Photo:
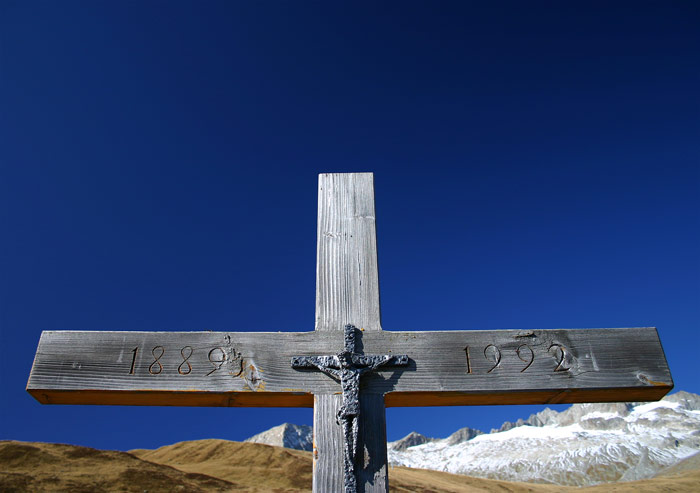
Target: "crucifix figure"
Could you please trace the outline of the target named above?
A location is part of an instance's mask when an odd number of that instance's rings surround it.
[[[301,356],[292,358],[291,364],[294,369],[316,368],[340,382],[342,390],[342,403],[336,417],[336,423],[342,426],[343,434],[344,468],[344,485],[345,493],[355,493],[357,489],[357,483],[355,475],[355,463],[357,456],[360,408],[360,377],[374,371],[381,366],[408,366],[408,355],[362,355],[356,352],[356,336],[358,328],[349,324],[344,328],[344,351],[332,356]]]
[[[656,328],[383,331],[380,319],[373,176],[370,172],[319,175],[315,330],[298,332],[237,332],[43,331],[27,386],[28,392],[42,404],[79,404],[205,406],[314,407],[313,491],[317,493],[335,493],[345,490],[345,473],[350,469],[359,493],[386,493],[388,489],[385,407],[641,401],[659,400],[674,387]],[[357,353],[353,344],[343,340],[349,323],[362,329],[362,351],[380,355],[398,354],[392,360]],[[300,371],[290,365],[291,358],[305,358],[313,371]],[[390,364],[407,365],[390,373],[375,371]],[[358,385],[361,375],[376,370]],[[336,356],[317,356],[336,354],[341,346],[347,350]],[[421,233],[406,231],[407,238]],[[340,380],[343,392],[339,392],[336,380]]]

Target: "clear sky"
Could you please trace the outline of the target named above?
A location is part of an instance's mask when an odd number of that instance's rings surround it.
[[[219,330],[242,331],[313,330],[317,175],[324,172],[374,171],[383,323],[386,330],[625,327],[657,326],[678,389],[699,393],[700,303],[700,5],[696,2],[31,2],[3,0],[0,11],[0,438],[71,443],[113,449],[154,447],[183,440],[212,437],[239,440],[283,422],[311,423],[311,409],[41,406],[24,390],[41,330]],[[545,406],[389,409],[388,439],[397,439],[413,430],[441,438],[466,425],[487,431]]]

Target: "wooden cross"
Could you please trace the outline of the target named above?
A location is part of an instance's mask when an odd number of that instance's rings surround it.
[[[43,404],[69,404],[314,407],[313,490],[318,493],[339,492],[345,489],[344,462],[347,446],[356,451],[351,457],[358,492],[388,492],[385,406],[427,406],[639,401],[659,400],[674,386],[655,328],[397,332],[383,331],[380,322],[373,180],[372,173],[322,174],[319,178],[316,314],[315,331],[264,333],[238,332],[113,332],[43,331],[26,390]],[[407,367],[392,368],[378,366],[361,380],[359,404],[354,420],[344,405],[341,385],[324,373],[344,363],[326,360],[324,372],[299,370],[291,364],[293,358],[335,354],[344,346],[345,325],[361,328],[363,350],[380,355],[406,355]],[[350,354],[356,368],[373,366],[377,361],[358,354]],[[344,439],[343,421],[357,424],[357,439]]]

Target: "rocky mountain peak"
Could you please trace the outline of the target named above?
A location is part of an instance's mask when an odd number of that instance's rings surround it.
[[[419,433],[412,431],[408,435],[401,439],[392,443],[392,448],[396,450],[405,450],[410,447],[427,443],[434,440],[433,438],[429,438]]]
[[[465,427],[458,430],[452,434],[446,439],[448,444],[452,445],[470,440],[475,437],[479,435],[483,434],[483,432],[477,429],[473,429],[468,427]]]
[[[244,442],[259,443],[278,446],[300,450],[312,451],[313,446],[313,431],[311,426],[305,425],[297,425],[288,423],[284,423],[248,438]]]

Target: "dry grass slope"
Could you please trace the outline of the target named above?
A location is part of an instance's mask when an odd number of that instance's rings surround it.
[[[166,492],[208,493],[212,492],[310,492],[312,467],[310,453],[265,445],[214,440],[201,440],[174,444],[154,450],[134,450],[130,452],[103,451],[70,445],[0,441],[0,489],[3,493],[46,492],[86,493],[109,492],[151,493]],[[643,493],[670,492],[687,493],[700,491],[700,461],[697,457],[679,470],[650,480],[603,485],[581,489],[547,485],[489,480],[420,469],[391,468],[390,479],[392,492],[459,493],[537,493],[572,492],[597,493],[607,492],[628,493]]]
[[[137,493],[163,491],[203,493],[237,491],[236,484],[213,477],[185,472],[169,467],[144,461],[124,452],[106,451],[68,445],[3,441],[0,445],[0,490],[4,493],[27,492],[68,492],[77,493],[122,492]]]
[[[131,450],[131,454],[144,460],[173,467],[182,471],[205,474],[233,482],[246,489],[237,491],[264,492],[270,491],[289,492],[308,492],[311,486],[312,468],[311,453],[266,445],[210,439],[190,442],[182,442],[152,450]]]

